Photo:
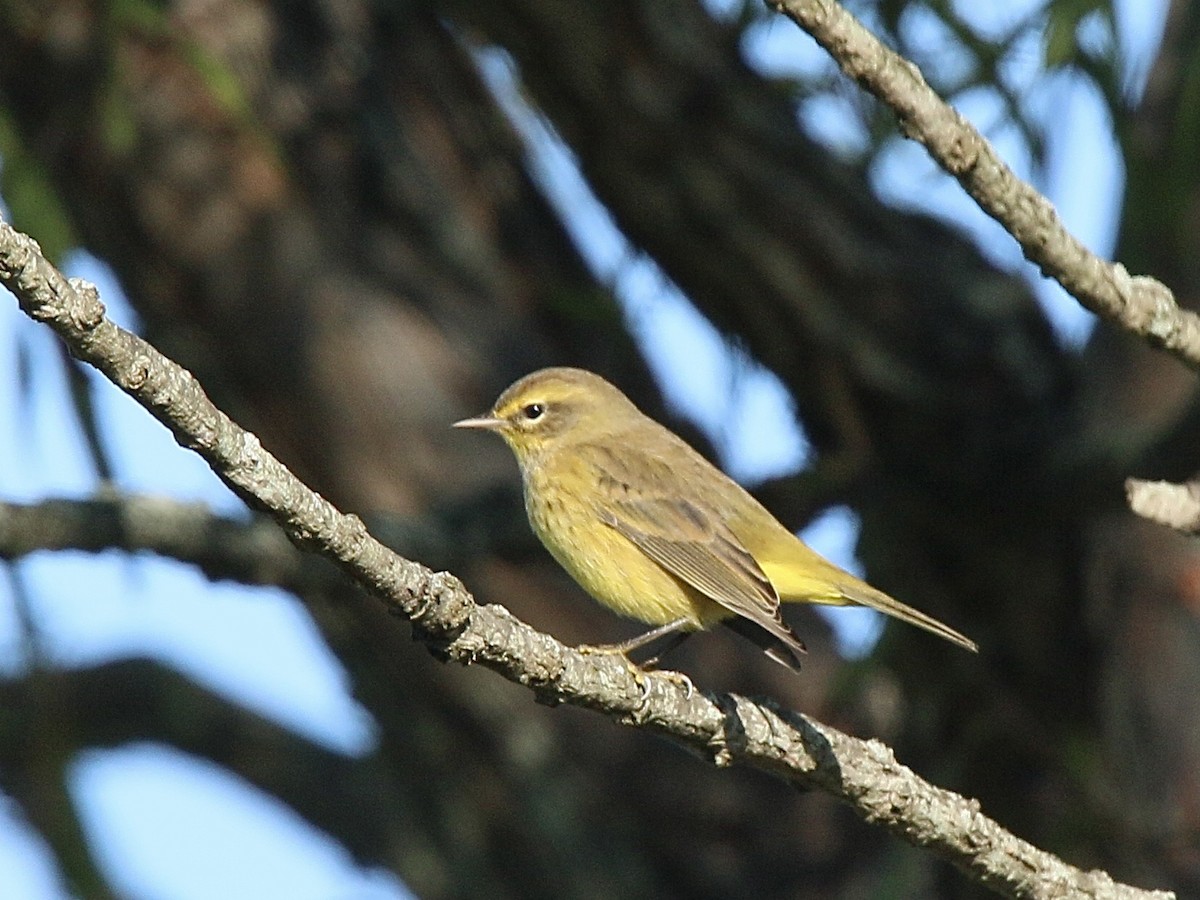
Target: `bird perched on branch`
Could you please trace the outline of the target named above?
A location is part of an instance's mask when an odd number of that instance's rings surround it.
[[[615,612],[655,627],[630,641],[588,650],[626,653],[669,635],[672,646],[691,633],[720,622],[756,642],[771,658],[796,669],[805,647],[779,615],[780,602],[866,606],[912,624],[975,652],[976,644],[949,626],[896,600],[819,556],[786,528],[752,496],[673,433],[639,411],[625,395],[598,375],[574,368],[549,368],[532,373],[507,388],[486,415],[457,422],[455,426],[497,432],[514,452],[521,471],[526,509],[531,526],[551,554],[590,595]]]

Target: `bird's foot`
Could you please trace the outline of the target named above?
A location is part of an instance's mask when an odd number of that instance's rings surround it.
[[[662,677],[685,690],[689,699],[695,690],[693,682],[686,674],[673,670],[657,670],[658,655],[640,664],[629,658],[627,643],[591,645],[578,645],[577,650],[584,655],[601,655],[618,656],[622,658],[645,696],[648,694],[646,675],[653,671]]]
[[[686,699],[690,699],[692,695],[695,691],[695,687],[689,676],[682,672],[675,670],[658,670],[659,675],[684,690]]]

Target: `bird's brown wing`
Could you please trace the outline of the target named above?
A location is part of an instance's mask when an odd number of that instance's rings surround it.
[[[790,666],[798,665],[798,661],[785,658],[777,644],[781,642],[792,655],[805,652],[804,645],[780,618],[778,593],[754,558],[722,521],[688,500],[671,497],[611,498],[597,513],[603,521],[631,541],[652,560],[685,583],[739,617],[766,631],[774,640],[763,644],[769,655]],[[753,638],[743,627],[734,629]]]

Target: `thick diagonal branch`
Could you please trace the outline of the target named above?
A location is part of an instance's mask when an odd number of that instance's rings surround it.
[[[535,691],[545,700],[596,709],[617,720],[666,735],[725,765],[740,763],[769,771],[799,786],[817,787],[850,804],[861,816],[919,846],[928,847],[985,883],[1012,897],[1044,896],[1052,886],[1070,885],[1080,894],[1136,897],[1150,894],[1113,883],[1105,873],[1080,871],[1012,835],[980,812],[976,803],[926,783],[896,761],[885,745],[855,739],[800,715],[782,712],[734,695],[712,696],[688,690],[661,674],[640,675],[613,658],[581,654],[522,623],[500,606],[478,606],[458,579],[395,555],[371,536],[357,517],[345,515],[305,486],[257,441],[211,403],[193,376],[144,341],[108,320],[94,286],[80,280],[68,281],[43,257],[35,242],[0,221],[0,282],[12,290],[25,313],[53,328],[76,356],[97,368],[169,428],[181,444],[197,451],[232,489],[273,517],[296,544],[325,554],[393,611],[407,619],[449,658],[466,665],[476,661]]]

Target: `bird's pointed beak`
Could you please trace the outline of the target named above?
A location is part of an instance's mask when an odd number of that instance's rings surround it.
[[[488,415],[460,420],[454,423],[451,427],[498,431],[504,424],[504,420]]]

